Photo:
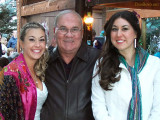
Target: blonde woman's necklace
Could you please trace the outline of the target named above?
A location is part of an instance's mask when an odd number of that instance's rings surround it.
[[[31,71],[30,72],[31,74],[34,82],[35,82],[37,86],[38,84],[38,82],[36,74],[32,74],[34,73]]]
[[[38,83],[37,76],[35,74],[34,78],[35,76],[35,81],[37,85]]]

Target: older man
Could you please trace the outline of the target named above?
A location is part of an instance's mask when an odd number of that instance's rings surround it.
[[[81,17],[74,11],[68,10],[60,12],[57,16],[55,20],[55,36],[57,43],[57,48],[51,55],[50,59],[48,63],[48,68],[46,72],[46,84],[48,91],[48,97],[42,109],[41,114],[41,119],[44,120],[94,120],[92,113],[91,104],[91,85],[92,75],[93,69],[95,62],[99,55],[99,50],[89,47],[84,43],[82,42],[83,34],[83,25]]]

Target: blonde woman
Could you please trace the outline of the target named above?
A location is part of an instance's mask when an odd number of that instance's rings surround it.
[[[44,77],[45,77],[44,73],[47,65],[46,63],[48,59],[48,53],[46,50],[46,36],[44,27],[38,23],[32,22],[33,23],[28,23],[22,28],[20,36],[21,41],[20,42],[21,48],[23,49],[23,53],[22,53],[8,65],[2,70],[0,80],[0,117],[4,120],[39,120],[40,118],[40,112],[41,108],[47,97],[48,93],[47,89],[44,83]]]

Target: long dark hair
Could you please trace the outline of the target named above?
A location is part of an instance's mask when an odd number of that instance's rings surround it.
[[[106,35],[106,41],[103,47],[101,55],[99,59],[98,58],[99,63],[97,75],[98,73],[100,76],[100,80],[99,82],[101,87],[105,90],[111,90],[112,88],[112,84],[120,80],[120,76],[121,68],[119,66],[120,63],[119,58],[120,53],[119,53],[118,49],[114,47],[111,41],[111,32],[114,21],[119,18],[122,18],[128,21],[133,28],[137,35],[137,39],[136,37],[137,42],[136,42],[137,44],[139,40],[141,35],[141,31],[139,25],[139,21],[135,13],[135,12],[126,11],[122,11],[114,14],[106,23],[104,27],[104,28]]]

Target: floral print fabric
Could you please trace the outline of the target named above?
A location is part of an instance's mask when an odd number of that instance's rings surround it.
[[[37,102],[37,98],[36,87],[30,74],[30,72],[24,59],[23,54],[20,54],[19,56],[3,69],[3,70],[0,74],[1,75],[0,80],[0,116],[4,117],[4,119],[9,120],[24,120],[22,119],[29,120],[33,120],[35,115],[36,108]]]

